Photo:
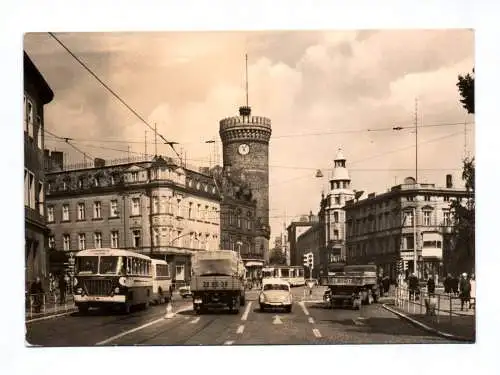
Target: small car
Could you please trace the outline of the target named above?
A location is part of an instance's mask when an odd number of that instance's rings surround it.
[[[191,294],[190,286],[184,286],[179,288],[179,293],[182,298],[185,298],[192,297],[192,292]]]
[[[289,314],[292,310],[292,305],[293,301],[289,283],[283,280],[275,278],[270,278],[264,280],[259,296],[259,300],[260,310],[264,312],[266,308],[284,308]]]

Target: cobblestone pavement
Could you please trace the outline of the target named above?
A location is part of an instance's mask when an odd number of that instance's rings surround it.
[[[193,312],[190,299],[173,302],[175,315],[172,319],[165,319],[165,305],[153,306],[145,311],[135,311],[128,315],[104,313],[96,311],[84,316],[75,313],[62,317],[27,324],[27,340],[30,344],[50,346],[132,345],[194,345],[317,344],[405,343],[444,343],[451,342],[420,329],[390,313],[377,304],[366,306],[360,311],[345,309],[327,309],[321,301],[322,291],[319,286],[309,299],[302,302],[303,288],[293,288],[294,300],[292,312],[276,311],[261,312],[258,308],[258,291],[247,291],[247,304],[240,309],[239,315],[221,311],[216,311],[201,315],[197,315]]]

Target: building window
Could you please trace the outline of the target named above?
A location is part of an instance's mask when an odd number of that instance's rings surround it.
[[[133,172],[132,171],[131,176],[132,182],[137,182],[139,179],[139,172],[137,171]]]
[[[237,227],[240,228],[241,228],[241,216],[239,212],[238,211],[236,219],[237,221]]]
[[[423,213],[423,218],[424,223],[422,223],[426,226],[430,226],[431,224],[431,211],[427,210],[426,209]]]
[[[445,202],[449,202],[450,201],[450,197],[448,196],[444,196],[443,198]]]
[[[81,250],[85,250],[86,248],[85,235],[84,233],[80,233],[79,235],[78,233],[78,249]]]
[[[338,230],[334,230],[333,235],[333,239],[335,240],[339,240],[339,232]]]
[[[152,210],[153,214],[155,214],[159,213],[159,197],[157,196],[153,196],[152,201],[153,199],[153,205]]]
[[[102,234],[98,232],[97,232],[95,233],[94,234],[94,248],[98,249],[102,248]]]
[[[68,234],[64,234],[63,237],[63,250],[68,251],[70,250],[70,235]]]
[[[131,211],[131,215],[134,216],[140,215],[140,199],[138,198],[132,198],[132,204]]]
[[[406,199],[408,201],[413,201],[414,199],[414,197],[412,196],[407,196]]]
[[[55,238],[52,234],[50,237],[49,235],[48,241],[48,245],[50,249],[55,249]]]
[[[45,215],[44,214],[44,198],[45,196],[44,191],[43,184],[44,183],[40,182],[38,184],[38,195],[37,200],[38,206],[38,210],[41,216]]]
[[[95,177],[94,180],[94,185],[95,187],[99,187],[100,185],[99,181],[99,177]]]
[[[34,107],[32,102],[30,99],[26,99],[26,111],[25,115],[26,117],[26,121],[25,130],[27,130],[29,138],[33,138],[34,134]]]
[[[65,181],[63,181],[63,186],[62,187],[63,191],[66,191],[68,189],[67,182]]]
[[[160,234],[158,229],[154,229],[153,232],[153,245],[155,246],[159,246],[160,244]]]
[[[134,230],[133,233],[133,244],[134,248],[139,248],[141,245],[141,235],[140,230]]]
[[[94,202],[94,218],[96,219],[98,219],[102,218],[101,213],[101,202]]]
[[[54,216],[54,208],[53,206],[49,206],[48,208],[47,206],[47,220],[49,223],[53,223],[55,221]]]
[[[413,226],[413,219],[414,221],[413,215],[413,211],[406,211],[405,213],[404,211],[403,224],[405,226]]]
[[[176,268],[176,275],[175,279],[181,281],[183,281],[185,277],[184,273],[184,265],[176,265],[175,270]]]
[[[85,220],[85,204],[83,203],[78,203],[78,220]]]
[[[338,212],[334,212],[334,222],[337,223],[339,222],[339,214]]]
[[[110,184],[113,185],[115,184],[115,178],[112,174],[110,177]]]
[[[25,169],[24,176],[25,198],[25,206],[35,209],[35,175],[31,172]]]
[[[404,247],[407,250],[412,250],[414,247],[414,236],[412,235],[407,235],[409,236],[405,236],[404,239],[405,242]]]
[[[83,178],[79,178],[78,181],[78,188],[82,189],[84,184],[84,182]]]
[[[118,231],[112,231],[111,234],[111,248],[118,248],[119,246],[119,235]]]
[[[429,195],[424,195],[424,201],[430,201],[431,200]]]
[[[446,226],[451,226],[451,216],[450,211],[446,210],[443,210],[443,225]]]
[[[117,200],[111,200],[110,205],[110,217],[117,217],[118,215],[118,204]]]
[[[63,204],[62,207],[62,221],[68,221],[70,220],[69,215],[69,204]]]
[[[336,205],[340,205],[341,201],[339,196],[336,196],[335,199],[335,203]]]

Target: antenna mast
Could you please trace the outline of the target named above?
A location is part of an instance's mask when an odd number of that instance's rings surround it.
[[[155,121],[154,125],[155,139],[155,156],[157,156],[157,126]]]
[[[144,155],[146,159],[147,156],[147,130],[145,130],[144,146],[144,152],[145,150]]]
[[[245,54],[246,74],[246,104],[247,108],[249,106],[248,89],[248,56],[249,55]]]
[[[418,100],[419,99],[415,98],[415,182],[418,183]]]

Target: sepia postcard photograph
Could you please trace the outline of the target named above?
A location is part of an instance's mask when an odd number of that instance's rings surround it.
[[[475,33],[472,29],[447,28],[443,29],[304,30],[107,32],[28,32],[23,37],[24,212],[25,233],[25,345],[48,347],[114,346],[208,346],[338,344],[471,344],[476,342],[476,275],[475,246]]]

